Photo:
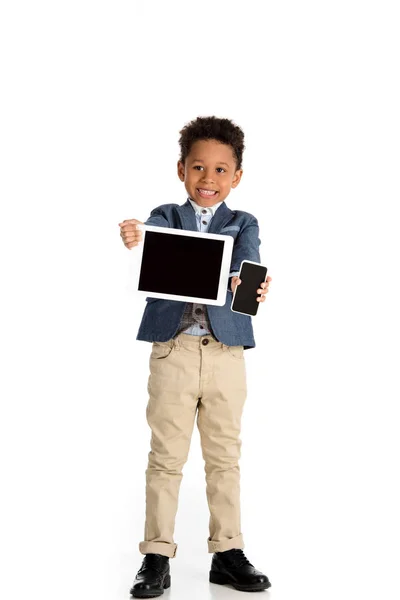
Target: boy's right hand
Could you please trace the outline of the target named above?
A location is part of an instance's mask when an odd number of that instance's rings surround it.
[[[140,221],[135,219],[128,219],[130,220],[125,220],[119,224],[121,230],[120,232],[124,245],[129,249],[137,245],[141,241],[143,236],[141,231],[137,228],[137,224],[144,224]]]

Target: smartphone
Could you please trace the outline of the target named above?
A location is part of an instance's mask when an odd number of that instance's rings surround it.
[[[242,314],[254,316],[257,314],[259,303],[256,298],[262,295],[256,293],[260,287],[261,283],[265,281],[267,277],[267,267],[253,261],[243,260],[241,264],[239,275],[241,282],[235,289],[231,305],[231,310]]]

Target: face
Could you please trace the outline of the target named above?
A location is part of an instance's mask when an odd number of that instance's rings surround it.
[[[231,190],[239,184],[243,171],[236,169],[236,161],[231,146],[219,142],[215,140],[199,140],[193,144],[191,150],[184,163],[178,160],[178,176],[184,184],[189,197],[201,206],[208,207],[225,200]]]

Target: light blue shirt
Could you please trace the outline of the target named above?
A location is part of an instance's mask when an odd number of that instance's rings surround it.
[[[207,232],[212,218],[219,207],[223,202],[219,202],[212,206],[208,207],[204,207],[199,205],[189,197],[188,200],[192,206],[195,212],[198,231]],[[190,327],[182,332],[182,333],[193,335],[203,335],[212,333],[206,328],[200,328],[199,324],[195,323]],[[206,306],[198,303],[194,303],[194,308],[200,307],[204,312]],[[229,277],[239,275],[239,271],[230,272]]]

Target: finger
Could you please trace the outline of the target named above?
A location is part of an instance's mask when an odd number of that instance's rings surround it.
[[[121,231],[120,234],[121,237],[126,240],[130,239],[133,240],[141,239],[142,237],[142,233],[140,232],[132,232],[128,231],[128,232]]]
[[[124,237],[123,240],[125,244],[134,243],[139,243],[141,240],[137,238],[131,236],[129,237]]]
[[[126,220],[118,224],[119,226],[123,228],[128,226],[132,226],[134,224],[129,221],[126,221]]]
[[[129,224],[133,224],[142,223],[136,219],[127,219],[125,220],[118,224],[121,225],[119,226]]]
[[[121,230],[126,231],[138,231],[137,226],[136,224],[128,223],[126,224],[121,226]]]
[[[136,222],[133,220],[125,222],[124,222],[120,224],[121,229],[125,230],[126,231],[134,231],[140,230],[138,226],[143,224],[139,221],[136,221]]]
[[[134,229],[131,227],[127,227],[129,228],[121,228],[120,235],[142,236],[142,231],[140,230]]]

